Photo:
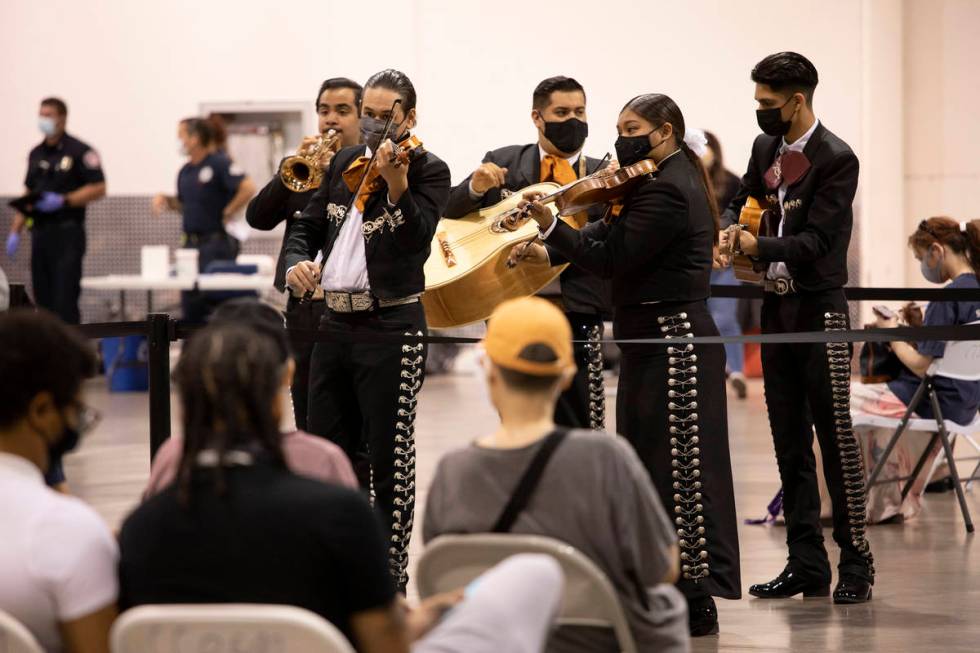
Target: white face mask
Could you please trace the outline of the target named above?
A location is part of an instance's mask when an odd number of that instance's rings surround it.
[[[38,119],[38,127],[45,136],[53,136],[56,132],[56,123],[53,118],[46,116],[40,116]]]
[[[188,156],[188,151],[183,141],[179,137],[177,140],[177,151],[180,155],[184,156]]]

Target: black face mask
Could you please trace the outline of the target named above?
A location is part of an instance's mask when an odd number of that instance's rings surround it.
[[[64,455],[74,450],[79,444],[81,437],[81,433],[76,429],[66,425],[60,440],[53,444],[49,445],[48,449],[49,461],[60,461]]]
[[[381,143],[381,137],[384,131],[386,120],[368,117],[361,117],[359,126],[362,139],[371,151],[376,151]],[[404,121],[396,123],[393,123],[389,132],[389,138],[395,139],[391,137],[397,133],[398,129]]]
[[[615,149],[618,161],[621,166],[625,167],[644,159],[649,152],[663,144],[667,139],[663,140],[655,146],[650,146],[649,136],[657,130],[653,130],[643,135],[635,136],[624,136],[620,135],[615,142]]]
[[[782,106],[765,109],[760,109],[756,111],[758,124],[764,133],[771,136],[785,136],[791,128],[792,121],[783,121],[781,111],[793,98],[789,98]]]
[[[544,135],[559,151],[570,154],[580,150],[588,134],[588,124],[576,118],[572,118],[564,121],[556,122],[545,121],[544,126]]]

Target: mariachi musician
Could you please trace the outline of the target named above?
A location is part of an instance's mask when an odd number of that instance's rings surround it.
[[[315,344],[311,364],[308,430],[336,442],[353,458],[363,440],[367,447],[371,468],[360,480],[389,522],[391,537],[389,555],[392,574],[401,591],[406,587],[408,554],[415,504],[415,464],[414,423],[418,394],[424,378],[426,346],[416,338],[426,331],[426,319],[420,299],[425,283],[423,269],[438,222],[445,209],[450,187],[449,166],[425,148],[411,132],[417,121],[415,88],[404,73],[389,69],[375,74],[365,83],[361,105],[361,129],[364,145],[346,148],[335,155],[320,187],[293,228],[286,246],[288,286],[309,295],[323,288],[327,310],[318,328],[332,339]],[[383,338],[393,336],[411,336],[393,343]],[[322,267],[309,253],[319,250]]]
[[[727,426],[724,348],[720,345],[696,345],[684,342],[689,337],[719,335],[707,307],[718,213],[709,181],[698,156],[685,141],[685,122],[679,107],[665,94],[645,94],[629,100],[619,115],[616,154],[622,173],[646,164],[653,173],[642,176],[623,198],[619,215],[592,223],[578,231],[554,217],[534,193],[525,194],[525,208],[538,223],[543,241],[564,258],[611,281],[615,336],[621,339],[676,338],[676,345],[623,344],[617,403],[617,430],[628,439],[646,468],[666,509],[673,515],[679,538],[681,577],[677,585],[688,601],[691,636],[718,633],[718,618],[713,596],[734,599],[741,595],[739,552]],[[547,255],[542,245],[523,242],[512,249],[511,260],[543,261]]]
[[[752,71],[759,126],[764,133],[756,138],[741,187],[725,214],[724,224],[733,224],[750,196],[767,203],[778,227],[766,238],[739,229],[724,231],[720,248],[751,256],[765,268],[762,333],[848,329],[849,311],[842,288],[847,280],[847,253],[853,221],[852,202],[857,189],[859,162],[849,146],[815,119],[811,100],[819,78],[813,63],[795,52],[782,52],[765,57]],[[762,361],[766,400],[781,480],[789,556],[784,570],[772,581],[752,586],[749,593],[760,598],[785,598],[801,593],[805,596],[827,596],[832,575],[820,525],[820,504],[813,448],[814,426],[820,443],[824,473],[833,508],[833,536],[840,549],[839,578],[834,594],[834,603],[857,603],[870,600],[874,574],[873,558],[865,534],[866,513],[863,460],[850,421],[850,344],[762,343]]]
[[[533,91],[531,117],[538,133],[537,141],[531,144],[507,146],[488,152],[479,167],[451,191],[445,217],[451,219],[460,218],[476,210],[495,204],[511,193],[540,182],[554,182],[562,186],[594,172],[599,168],[601,161],[584,155],[582,149],[588,133],[585,91],[573,78],[558,76],[543,80]],[[603,334],[603,321],[611,315],[608,283],[585,269],[571,265],[560,276],[562,305],[577,341],[575,345],[577,372],[572,384],[561,396],[555,410],[555,423],[574,428],[604,429],[605,396],[602,373],[603,361],[599,343]],[[598,207],[581,216],[583,222],[601,219],[602,209]]]
[[[312,197],[336,150],[360,144],[359,109],[362,87],[355,81],[343,77],[327,79],[322,83],[315,102],[318,119],[318,136],[304,138],[295,155],[283,160],[277,173],[248,204],[245,217],[249,225],[260,230],[270,230],[285,221],[286,227],[274,281],[277,291],[286,292],[286,246],[293,227]],[[296,425],[298,429],[307,430],[309,368],[314,343],[303,339],[291,337],[296,369],[291,390]],[[302,293],[292,289],[287,302],[286,322],[290,329],[316,330],[324,311],[323,292],[315,292],[310,301],[300,302]]]

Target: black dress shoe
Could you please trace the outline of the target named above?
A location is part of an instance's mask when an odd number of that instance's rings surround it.
[[[871,582],[853,574],[842,574],[833,592],[833,600],[835,604],[856,604],[870,601],[872,597],[872,586]]]
[[[829,585],[815,582],[786,567],[775,579],[766,583],[752,585],[748,591],[752,596],[769,599],[789,598],[801,593],[805,598],[818,597],[827,597],[830,593]]]
[[[700,637],[709,635],[718,634],[719,630],[717,609],[714,600],[711,596],[688,600],[689,622],[690,637]]]

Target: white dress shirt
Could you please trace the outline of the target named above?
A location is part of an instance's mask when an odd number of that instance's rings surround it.
[[[370,289],[366,258],[365,240],[362,229],[363,225],[363,213],[354,202],[349,213],[345,218],[327,260],[322,262],[320,286],[327,291],[363,292]],[[371,157],[371,148],[365,148],[365,152],[362,156]],[[321,255],[317,254],[315,262],[321,263]],[[287,271],[288,276],[295,266],[291,266]]]
[[[366,260],[365,239],[362,232],[362,213],[355,203],[343,223],[329,255],[323,266],[321,285],[324,290],[331,291],[360,292],[370,290]]]
[[[788,144],[783,137],[782,144],[777,153],[777,157],[787,151],[793,151],[802,152],[819,124],[819,120],[815,120],[813,125],[798,139],[793,144]],[[779,187],[778,191],[778,195],[780,215],[780,222],[778,228],[778,236],[782,237],[785,218],[785,213],[783,207],[785,197],[788,189],[788,184],[784,180]],[[770,264],[767,273],[768,278],[773,279],[791,276],[785,262],[775,262]]]

